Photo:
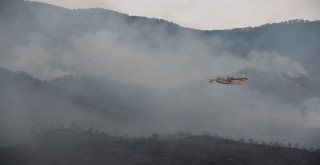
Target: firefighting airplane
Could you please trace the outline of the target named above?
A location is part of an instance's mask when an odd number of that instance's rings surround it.
[[[247,80],[249,79],[243,75],[241,75],[241,76],[237,78],[233,77],[228,77],[230,76],[224,77],[222,77],[220,76],[215,79],[210,79],[209,82],[212,83],[215,81],[215,82],[223,84],[241,85]]]

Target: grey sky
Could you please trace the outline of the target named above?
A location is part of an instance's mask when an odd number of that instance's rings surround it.
[[[190,27],[200,29],[227,29],[240,27],[255,26],[267,23],[278,22],[294,19],[320,20],[320,0],[267,0],[212,0],[159,0],[157,1],[145,0],[83,0],[34,0],[36,1],[49,3],[73,9],[80,8],[91,8],[95,7],[111,9],[114,10],[132,15],[160,18],[178,23],[182,26]]]

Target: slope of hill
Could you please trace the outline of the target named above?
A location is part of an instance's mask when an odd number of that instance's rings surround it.
[[[21,164],[26,165],[30,164],[34,165],[59,164],[76,164],[80,165],[85,164],[160,164],[185,164],[217,164],[240,165],[244,164],[249,165],[253,165],[257,164],[266,165],[274,164],[279,165],[316,165],[320,163],[320,157],[319,153],[293,148],[281,147],[277,147],[239,142],[206,135],[187,135],[180,136],[174,135],[162,136],[168,138],[161,138],[157,135],[147,138],[136,138],[112,136],[92,130],[70,129],[57,129],[41,133],[16,145],[0,148],[0,160],[2,165],[17,165]]]
[[[124,120],[130,120],[130,114],[119,111],[117,111],[118,107],[116,107],[111,104],[103,104],[89,97],[75,93],[69,91],[50,84],[50,83],[36,79],[23,72],[13,72],[6,69],[0,68],[0,114],[1,112],[0,121],[0,144],[2,145],[20,140],[29,136],[30,132],[35,129],[46,128],[52,125],[69,125],[72,123],[76,123],[84,127],[105,127],[105,125],[113,125]]]

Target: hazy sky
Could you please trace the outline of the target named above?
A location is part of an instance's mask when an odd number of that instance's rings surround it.
[[[255,26],[267,23],[278,22],[294,19],[320,20],[320,0],[237,0],[166,0],[159,0],[155,1],[149,0],[34,0],[36,1],[49,3],[73,9],[80,8],[91,8],[95,7],[111,9],[117,11],[133,15],[160,18],[174,22],[182,26],[190,27],[200,29],[227,29],[240,27]]]

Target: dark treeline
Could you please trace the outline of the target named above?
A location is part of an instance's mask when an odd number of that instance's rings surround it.
[[[244,164],[248,165],[253,164],[320,164],[320,150],[315,150],[309,151],[305,149],[298,144],[290,143],[286,145],[276,142],[258,142],[250,138],[247,140],[241,138],[237,140],[230,137],[222,137],[218,135],[211,135],[205,132],[197,135],[187,132],[182,132],[171,134],[154,134],[149,137],[134,137],[127,135],[110,135],[97,129],[84,129],[74,124],[68,128],[60,127],[58,128],[53,126],[45,130],[34,131],[32,137],[15,145],[8,146],[0,148],[0,158],[1,164],[8,164],[12,165],[21,164],[25,165],[30,164],[34,165],[41,164],[126,164],[232,164],[236,165]]]
[[[156,140],[163,141],[184,138],[194,136],[205,136],[220,139],[225,141],[245,143],[273,147],[288,148],[311,151],[312,152],[320,149],[308,148],[302,145],[298,142],[287,142],[287,143],[275,141],[267,141],[269,142],[256,140],[252,138],[234,138],[229,136],[225,136],[216,134],[212,134],[208,132],[203,132],[200,134],[196,134],[187,131],[183,132],[179,132],[164,134],[159,134],[155,133],[148,137],[143,137],[131,136],[127,134],[121,135],[111,135],[107,133],[96,128],[92,128],[86,129],[76,124],[72,123],[69,127],[61,126],[55,126],[53,125],[47,128],[48,129],[34,130],[32,132],[32,136],[46,136],[46,134],[51,132],[58,133],[61,131],[61,133],[71,132],[76,133],[79,135],[87,136],[89,137],[93,136],[97,137],[102,138],[108,137],[108,139],[116,139],[120,140],[121,139],[130,141],[131,140]]]

